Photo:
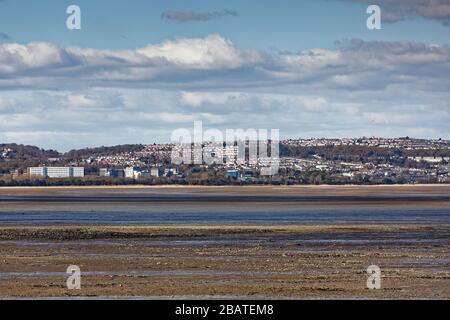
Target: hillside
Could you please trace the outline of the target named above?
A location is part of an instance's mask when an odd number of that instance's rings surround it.
[[[55,165],[64,165],[71,162],[75,162],[79,160],[90,156],[109,155],[139,151],[143,149],[144,145],[121,145],[109,147],[88,148],[77,150],[72,150],[64,154],[54,150],[47,150],[34,146],[17,144],[11,143],[13,144],[0,144],[0,174],[8,173],[13,169],[25,169],[28,167],[51,163]]]
[[[94,156],[111,155],[141,151],[144,147],[144,145],[138,144],[128,144],[126,145],[121,145],[106,147],[105,146],[94,148],[89,148],[74,150],[72,150],[64,154],[64,158],[68,161],[78,160],[84,157]]]

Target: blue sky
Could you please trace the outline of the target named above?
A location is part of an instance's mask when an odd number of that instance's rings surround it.
[[[336,40],[356,38],[362,38],[366,40],[407,41],[415,41],[441,43],[450,43],[449,28],[436,21],[415,20],[383,25],[383,29],[375,32],[368,30],[365,25],[367,5],[350,3],[345,1],[319,0],[193,0],[114,0],[82,0],[72,1],[50,0],[31,1],[25,0],[8,0],[0,3],[0,31],[9,35],[15,42],[24,43],[32,41],[48,41],[64,46],[73,45],[85,47],[117,49],[139,47],[177,37],[203,37],[215,32],[231,40],[239,47],[249,47],[264,50],[287,50],[294,51],[314,47],[332,47]],[[238,17],[226,17],[205,22],[197,22],[183,23],[161,19],[161,14],[168,10],[203,12],[221,11],[226,9],[238,12]],[[82,9],[83,30],[79,32],[68,31],[65,27],[66,14],[65,10],[69,4],[78,4]]]
[[[181,127],[191,128],[194,121],[202,120],[206,128],[280,129],[281,137],[308,137],[407,136],[449,139],[450,103],[450,0],[252,0],[130,0],[126,1],[86,0],[63,1],[59,0],[0,0],[0,142],[15,142],[65,150],[99,145],[168,142],[172,131]],[[82,30],[69,31],[66,27],[66,7],[72,4],[80,5],[82,13]],[[366,8],[375,2],[382,8],[382,30],[368,30]]]

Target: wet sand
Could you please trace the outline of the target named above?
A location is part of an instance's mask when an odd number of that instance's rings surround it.
[[[0,196],[9,195],[16,195],[25,196],[29,195],[58,196],[68,196],[72,195],[81,196],[97,196],[101,195],[108,196],[128,195],[141,196],[162,195],[166,196],[175,195],[189,195],[193,196],[197,195],[204,196],[208,195],[251,196],[352,196],[365,196],[408,195],[412,196],[417,195],[450,195],[450,184],[441,184],[437,185],[386,185],[364,186],[355,185],[337,186],[326,185],[312,186],[210,186],[142,186],[138,185],[128,186],[86,186],[80,187],[76,186],[48,187],[0,187]]]
[[[155,297],[260,298],[312,299],[321,298],[385,298],[392,299],[425,298],[450,299],[450,225],[446,223],[374,223],[238,225],[93,225],[0,225],[0,297]],[[0,189],[0,195],[71,195],[109,195],[130,193],[134,196],[153,194],[166,195],[173,191],[179,196],[178,191],[203,195],[242,194],[261,197],[282,195],[299,197],[317,195],[380,196],[385,193],[394,198],[398,194],[405,196],[430,197],[409,204],[412,206],[450,208],[446,200],[433,197],[450,195],[448,186],[420,186],[416,188],[406,187],[390,187],[357,188],[353,187],[291,188],[257,187],[253,189],[227,188],[28,188]],[[66,286],[66,270],[69,265],[79,265],[82,273],[82,290],[68,290]],[[369,265],[378,265],[382,271],[382,289],[369,291],[366,286],[367,275],[366,270]],[[0,203],[0,210],[8,211],[18,207],[22,210],[38,210],[43,206],[57,210],[60,203],[12,203]],[[388,201],[369,201],[364,205],[390,207],[404,205]],[[359,207],[361,203],[350,201],[349,205]],[[159,204],[144,203],[137,206],[155,206]],[[303,206],[312,204],[300,202],[295,205]],[[328,201],[325,205],[332,206],[337,204]],[[266,203],[255,202],[260,207]],[[286,205],[282,202],[274,205]],[[228,204],[216,204],[221,207]]]
[[[216,227],[212,226],[122,227],[107,226],[85,227],[81,226],[59,227],[3,227],[0,233],[1,266],[0,271],[0,294],[4,297],[125,296],[201,297],[206,296],[261,298],[387,298],[393,299],[414,298],[450,299],[450,276],[449,227],[421,226],[340,225],[336,226],[286,226]],[[74,264],[80,266],[82,273],[82,290],[68,290],[65,286],[67,266]],[[382,290],[368,290],[366,286],[366,268],[374,263],[382,269]]]
[[[312,206],[316,205],[323,206],[385,206],[450,208],[450,185],[404,185],[382,186],[322,186],[255,186],[233,187],[175,186],[117,186],[95,187],[8,187],[0,188],[0,211],[49,206],[56,208],[63,206],[128,205],[150,205],[157,206],[161,204],[190,205],[216,205],[225,206],[229,205],[260,206],[275,205],[280,206],[299,205]]]

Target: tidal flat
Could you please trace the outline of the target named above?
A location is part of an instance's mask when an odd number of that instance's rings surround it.
[[[228,187],[191,188],[187,187],[77,188],[0,188],[0,298],[118,297],[185,298],[189,297],[266,299],[370,298],[395,299],[424,298],[450,299],[450,186],[328,187]],[[82,290],[68,290],[66,286],[68,265],[78,265],[81,270]],[[380,290],[369,290],[366,285],[368,275],[366,271],[369,265],[378,265],[382,271],[382,285]],[[146,200],[135,202],[136,197]]]

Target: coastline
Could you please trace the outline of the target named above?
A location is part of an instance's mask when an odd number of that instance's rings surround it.
[[[77,186],[76,185],[70,186],[0,186],[0,190],[5,189],[115,189],[119,188],[130,189],[142,188],[147,189],[157,189],[164,188],[173,189],[182,188],[191,189],[214,188],[288,188],[344,188],[348,187],[375,188],[391,187],[394,188],[402,187],[406,188],[423,187],[450,187],[450,184],[444,183],[439,184],[376,184],[370,185],[348,184],[339,185],[333,184],[305,185],[241,185],[237,186],[229,185],[206,186],[200,185],[176,185],[172,184],[160,185],[145,185],[141,184],[125,185]]]
[[[6,186],[0,187],[0,195],[9,192],[26,192],[66,191],[118,191],[122,190],[133,191],[166,191],[189,191],[201,193],[213,193],[218,191],[239,194],[244,191],[247,194],[263,194],[274,195],[274,191],[276,195],[287,194],[306,194],[313,193],[318,191],[332,194],[335,192],[344,193],[346,192],[356,194],[367,192],[391,192],[389,191],[401,192],[410,191],[427,193],[444,192],[450,195],[450,184],[418,184],[416,185],[303,185],[281,186],[268,185],[228,186],[197,186],[165,185],[152,186],[140,185],[112,186],[32,186],[34,187],[22,186],[8,187]]]

